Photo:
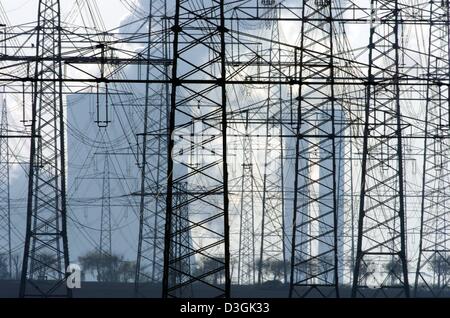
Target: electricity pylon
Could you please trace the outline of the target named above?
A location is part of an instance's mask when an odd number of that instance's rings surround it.
[[[66,297],[71,296],[71,290],[65,286],[66,270],[69,264],[69,256],[66,220],[67,213],[66,198],[66,162],[64,120],[64,106],[62,94],[63,78],[61,55],[61,33],[60,0],[39,0],[38,25],[36,29],[36,58],[34,76],[31,80],[34,86],[34,92],[32,102],[32,117],[28,193],[26,233],[20,290],[20,297]]]

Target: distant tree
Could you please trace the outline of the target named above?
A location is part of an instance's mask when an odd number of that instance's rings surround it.
[[[115,255],[109,255],[95,251],[90,251],[83,256],[79,257],[79,261],[84,271],[89,272],[96,278],[98,282],[118,282],[120,277],[119,268],[122,257]]]
[[[258,259],[256,269],[258,270],[260,266],[263,273],[263,276],[272,276],[272,280],[276,281],[280,281],[284,280],[285,269],[289,270],[291,264],[287,263],[286,263],[282,260],[268,260],[264,261],[261,266],[261,261],[262,260]]]
[[[22,266],[21,262],[21,258],[19,254],[14,254],[12,257],[12,263],[13,269],[11,270],[15,270],[13,272],[13,277],[15,280],[19,280],[20,279],[21,271],[21,266]]]
[[[270,274],[270,270],[268,265],[264,262],[261,261],[261,259],[257,259],[256,264],[256,275],[258,280],[258,277],[260,268],[263,276],[264,277]]]
[[[359,271],[359,278],[362,283],[366,286],[367,286],[367,283],[368,279],[375,271],[373,262],[362,261],[360,264]]]
[[[277,281],[282,281],[284,278],[285,271],[288,267],[283,260],[271,260],[267,262],[268,270],[273,276],[274,281],[279,280]]]
[[[384,269],[388,272],[388,277],[391,281],[391,285],[395,285],[395,284],[403,279],[403,273],[402,262],[398,259],[393,259],[384,265]]]
[[[8,269],[9,264],[8,257],[9,256],[4,255],[0,256],[0,279],[11,279],[16,280],[20,279],[21,267],[20,257],[19,254],[13,254],[12,257],[12,268]],[[42,271],[41,274],[43,274]]]
[[[196,274],[203,274],[211,272],[214,272],[207,278],[211,283],[216,284],[223,283],[225,278],[225,271],[223,270],[217,270],[221,267],[223,267],[224,260],[225,259],[221,257],[209,258],[204,257],[200,262],[198,267],[196,269]]]
[[[98,282],[121,282],[126,283],[134,281],[136,266],[136,262],[132,261],[125,261],[124,257],[116,254],[110,255],[98,252],[99,251],[91,251],[78,258],[84,273],[86,272],[92,274]]]
[[[446,281],[447,283],[447,278],[450,274],[450,256],[446,256],[439,254],[435,254],[430,261],[429,265],[429,269],[434,272],[434,273],[437,277],[437,287],[440,288]]]
[[[135,277],[136,267],[136,262],[134,261],[122,261],[119,267],[119,281],[124,283],[133,282]]]
[[[10,278],[10,275],[8,267],[8,260],[7,256],[1,255],[0,256],[0,280],[4,280]]]

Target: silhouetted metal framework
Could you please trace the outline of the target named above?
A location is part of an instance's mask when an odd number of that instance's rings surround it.
[[[188,186],[187,183],[181,183],[176,185],[175,184],[174,201],[173,227],[172,232],[174,235],[174,242],[176,243],[171,245],[172,249],[170,252],[172,257],[173,263],[171,267],[172,271],[170,274],[172,280],[171,285],[174,286],[183,286],[176,290],[176,297],[181,298],[189,298],[194,296],[194,292],[192,284],[184,284],[189,281],[193,269],[191,265],[191,257],[184,257],[185,255],[189,255],[193,248],[192,245],[191,234],[189,228],[189,207],[187,199]]]
[[[248,112],[245,113],[247,118],[246,123],[245,134],[243,137],[242,150],[243,162],[242,160],[241,195],[239,233],[238,269],[238,276],[237,274],[238,285],[252,285],[256,283],[256,257],[255,248],[256,250],[255,229],[254,186],[255,182],[253,172],[253,155],[251,138],[249,134],[248,125]]]
[[[27,222],[20,291],[20,297],[64,297],[71,296],[71,291],[65,287],[66,268],[69,264],[69,256],[66,223],[66,172],[64,122],[64,108],[62,94],[61,33],[60,16],[60,1],[54,0],[39,0],[35,70],[33,79],[34,89],[32,111],[31,139],[27,212]]]
[[[8,134],[9,129],[8,120],[8,112],[7,108],[6,97],[4,94],[0,94],[1,113],[0,126],[0,260],[4,261],[7,266],[7,268],[10,278],[12,274],[12,261],[11,238],[11,211],[10,188],[10,151],[8,138],[4,137]]]
[[[439,296],[449,283],[446,271],[450,265],[448,249],[449,143],[449,9],[447,0],[426,2],[374,0],[363,1],[313,0],[306,1],[254,0],[245,1],[203,0],[147,1],[149,12],[138,6],[131,8],[139,30],[134,33],[121,32],[122,28],[106,31],[95,23],[93,28],[60,23],[59,1],[39,0],[38,28],[31,24],[9,27],[1,43],[12,47],[0,55],[0,85],[6,85],[7,93],[23,99],[24,125],[31,125],[31,134],[19,133],[17,138],[31,138],[31,148],[27,210],[27,226],[20,297],[71,296],[64,283],[69,258],[66,226],[64,120],[63,95],[96,90],[123,97],[133,95],[123,106],[130,106],[130,112],[116,118],[128,120],[133,131],[125,137],[140,169],[141,184],[133,196],[139,196],[139,233],[135,291],[148,282],[163,283],[163,297],[222,297],[230,295],[230,250],[228,202],[227,137],[243,137],[240,114],[250,110],[254,116],[247,120],[243,149],[244,155],[242,179],[235,202],[241,205],[240,241],[230,240],[239,249],[238,272],[240,284],[253,284],[258,273],[260,283],[273,278],[262,272],[279,261],[288,264],[283,258],[286,251],[284,213],[293,213],[293,234],[290,283],[290,297],[339,297],[338,285],[351,283],[350,276],[340,280],[344,255],[350,257],[349,271],[353,277],[352,296],[409,296],[406,243],[417,248],[416,240],[406,241],[407,235],[420,239],[420,248],[409,254],[416,266],[416,295],[424,292]],[[5,121],[0,125],[0,230],[1,248],[10,247],[10,226],[6,210],[7,196],[7,141]],[[283,203],[283,140],[295,139],[295,204],[285,209]],[[355,48],[346,37],[345,27],[354,24],[370,26],[370,47]],[[261,209],[255,209],[252,174],[262,172],[264,179]],[[112,227],[108,215],[110,177],[104,177],[102,230]],[[278,29],[285,23],[301,27],[300,42],[280,38]],[[423,157],[422,185],[405,167],[407,162]],[[267,143],[263,167],[259,167],[255,148],[247,152],[258,137]],[[409,34],[415,28],[418,35],[428,33],[428,43],[413,45]],[[255,224],[255,215],[263,216],[260,241],[255,236]],[[347,232],[341,231],[341,211],[345,202]],[[145,96],[134,95],[135,86],[145,87]],[[414,155],[409,151],[411,139],[418,140]],[[110,120],[99,115],[97,123],[105,126]],[[406,219],[410,230],[420,229],[420,237],[406,229]],[[100,246],[112,239],[101,234]],[[255,249],[261,260],[255,270]],[[420,225],[412,213],[421,213]],[[405,217],[407,199],[410,216]],[[68,69],[64,76],[60,66]],[[229,126],[236,119],[238,126]]]
[[[140,226],[135,283],[135,289],[137,294],[141,285],[147,281],[156,282],[162,282],[163,271],[164,239],[164,227],[166,207],[165,197],[167,184],[168,111],[170,103],[170,88],[168,84],[153,84],[147,83],[145,87],[144,130],[142,135],[141,156],[141,177],[140,218]],[[165,17],[167,12],[166,1],[154,0],[149,2],[147,58],[156,57],[167,60],[169,42],[167,29],[168,21]],[[160,78],[168,81],[169,69],[167,64],[159,67],[147,62],[145,79]]]
[[[260,284],[267,280],[264,276],[264,264],[271,264],[280,263],[283,269],[281,276],[286,279],[285,245],[284,216],[283,173],[283,149],[281,131],[282,104],[283,92],[281,83],[276,83],[282,78],[281,63],[281,51],[279,31],[279,22],[276,20],[277,16],[277,6],[274,6],[272,11],[269,11],[269,16],[273,19],[270,23],[271,41],[267,57],[270,63],[267,69],[267,74],[268,78],[275,79],[275,83],[267,85],[267,99],[265,104],[267,124],[265,128],[266,140],[266,148],[264,161],[263,190],[263,198],[261,232],[261,241],[258,264],[258,283]],[[266,1],[265,5],[273,6],[272,1]]]
[[[450,279],[445,273],[450,265],[450,215],[448,209],[450,190],[450,142],[448,136],[450,127],[449,116],[449,105],[450,98],[447,80],[450,69],[449,65],[450,53],[448,47],[449,39],[449,18],[450,14],[449,1],[430,1],[430,18],[427,69],[428,82],[426,86],[425,131],[423,164],[421,210],[419,255],[416,272],[415,283],[415,296],[420,296],[421,291],[429,292],[435,297],[440,296],[443,291],[449,287]]]
[[[381,294],[387,297],[403,296],[409,298],[409,289],[406,253],[404,169],[404,162],[401,113],[400,84],[399,84],[401,20],[399,1],[372,0],[372,21],[370,30],[369,61],[365,116],[360,205],[358,224],[358,237],[356,261],[353,280],[352,297],[369,296],[368,286],[376,286],[373,296]],[[374,265],[380,269],[375,272]]]
[[[110,161],[109,154],[104,155],[104,162],[102,184],[102,191],[101,214],[100,239],[100,253],[103,255],[108,256],[112,255],[112,233],[111,210],[111,186]]]
[[[301,39],[299,57],[301,65],[297,128],[296,164],[294,203],[294,219],[290,297],[303,297],[320,295],[324,297],[339,297],[338,280],[337,247],[337,189],[335,111],[336,103],[334,77],[334,24],[332,20],[332,1],[303,1],[303,9]],[[309,51],[323,52],[327,57],[317,56]]]
[[[172,88],[169,127],[170,133],[167,192],[164,263],[163,297],[176,297],[179,289],[192,285],[207,297],[228,297],[230,292],[229,218],[227,156],[227,126],[226,109],[227,105],[226,84],[225,38],[228,31],[225,26],[224,1],[204,1],[200,4],[184,0],[177,0],[173,24],[171,28],[173,39],[173,58],[171,82]],[[179,231],[191,231],[192,239],[192,248],[188,250],[182,249],[183,255],[174,255],[170,252],[177,249],[177,233],[172,232],[176,222],[174,193],[174,186],[181,183],[187,183],[186,197],[189,210],[188,227]],[[183,283],[179,283],[171,277],[176,270],[178,262],[192,257],[198,265],[194,273],[181,273]],[[190,190],[199,187],[205,189],[201,194]],[[200,51],[205,58],[191,59]],[[192,211],[198,212],[194,218]]]

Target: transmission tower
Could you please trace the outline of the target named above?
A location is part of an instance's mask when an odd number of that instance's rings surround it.
[[[66,269],[69,264],[69,259],[66,220],[66,174],[64,120],[64,109],[62,93],[61,31],[60,16],[60,0],[40,0],[38,11],[38,25],[36,29],[36,59],[33,79],[34,91],[33,97],[29,178],[28,190],[27,221],[24,252],[20,290],[20,297],[71,297],[71,292],[65,285]]]
[[[155,282],[161,282],[163,274],[164,228],[166,205],[165,199],[167,178],[168,114],[168,108],[170,104],[169,84],[149,84],[149,80],[156,77],[167,81],[169,74],[169,67],[166,63],[163,67],[158,67],[148,62],[146,72],[144,120],[144,132],[142,136],[141,188],[140,203],[140,225],[135,283],[135,292],[138,293],[141,284],[147,281]],[[166,1],[155,0],[149,2],[148,42],[147,57],[149,62],[152,56],[167,60],[169,43],[168,34],[168,21],[165,17],[167,12]]]
[[[266,114],[266,147],[264,164],[263,187],[263,201],[261,231],[261,242],[258,265],[258,283],[261,284],[264,280],[264,276],[263,265],[272,262],[282,262],[283,270],[282,276],[285,281],[287,269],[285,260],[284,211],[282,155],[283,151],[281,132],[282,86],[278,84],[269,84],[267,93]],[[270,22],[271,31],[269,57],[270,64],[267,76],[274,79],[279,80],[282,78],[280,68],[281,56],[281,48],[279,44],[279,23],[277,20],[277,10],[275,6],[270,13],[274,21]],[[266,2],[266,5],[273,6],[273,2]]]
[[[420,296],[420,289],[430,293],[434,297],[438,297],[449,285],[449,281],[443,273],[449,265],[450,259],[450,216],[448,209],[450,190],[450,159],[449,155],[450,147],[448,136],[450,127],[449,114],[449,106],[450,98],[448,86],[445,82],[450,70],[449,66],[450,54],[448,49],[449,37],[449,17],[450,13],[449,1],[436,2],[430,0],[430,19],[427,68],[428,79],[426,89],[425,132],[423,162],[420,233],[419,255],[415,280],[415,296]]]
[[[371,21],[369,52],[369,71],[366,100],[363,148],[360,206],[358,224],[358,237],[356,261],[354,273],[352,295],[354,297],[367,295],[368,291],[367,286],[377,286],[375,294],[382,293],[385,297],[402,296],[409,297],[408,272],[406,254],[404,164],[399,76],[401,44],[400,40],[401,32],[399,1],[371,0]],[[379,270],[375,270],[375,266],[379,266]]]
[[[240,213],[239,249],[238,264],[238,285],[253,285],[256,281],[255,234],[254,186],[253,165],[253,155],[251,139],[248,128],[248,112],[246,112],[247,119],[246,122],[245,134],[243,139],[242,152],[243,159],[242,168],[242,181]]]
[[[199,3],[183,0],[177,0],[173,24],[171,28],[173,39],[173,58],[171,82],[172,89],[169,127],[171,139],[169,144],[168,177],[167,191],[164,264],[163,297],[176,297],[179,289],[195,283],[205,293],[205,297],[228,297],[230,293],[229,218],[227,157],[227,109],[225,39],[228,30],[225,25],[224,1],[203,1]],[[182,255],[174,255],[170,252],[177,249],[176,233],[172,233],[177,220],[174,214],[174,186],[181,183],[187,183],[186,198],[189,203],[189,227],[179,231],[191,231],[193,248],[189,253]],[[183,259],[194,257],[199,269],[183,280],[183,284],[176,283],[171,277],[176,269],[176,264]],[[192,60],[199,50],[203,50],[209,59]],[[189,160],[191,153],[195,153],[196,163]],[[175,163],[184,169],[175,170]],[[193,190],[203,188],[202,193]],[[193,218],[193,210],[198,212]],[[192,137],[192,131],[196,132]]]
[[[109,154],[104,155],[104,165],[102,185],[102,192],[101,215],[100,240],[100,253],[105,256],[112,256],[112,235],[111,212],[111,190],[110,181],[111,177],[110,170],[110,161]]]
[[[339,285],[352,284],[352,297],[409,297],[408,261],[415,264],[415,295],[443,296],[450,284],[449,216],[450,177],[450,77],[450,1],[346,0],[305,0],[300,2],[276,0],[205,0],[141,1],[144,5],[121,1],[130,12],[125,23],[108,31],[95,1],[82,1],[67,12],[66,23],[61,24],[59,0],[38,0],[38,24],[11,25],[0,3],[0,30],[0,85],[10,101],[21,101],[25,131],[12,133],[11,106],[2,101],[0,128],[0,257],[7,259],[11,273],[11,233],[17,234],[11,219],[10,169],[13,155],[11,138],[30,140],[26,229],[20,297],[71,297],[65,284],[69,255],[67,230],[65,125],[76,147],[102,148],[101,144],[114,143],[114,151],[105,149],[103,174],[70,165],[83,172],[81,178],[101,180],[101,224],[99,238],[100,254],[107,257],[112,255],[112,214],[117,203],[135,207],[139,220],[134,291],[138,297],[146,283],[152,287],[161,285],[163,297],[230,297],[230,264],[236,264],[239,285],[263,284],[274,278],[289,283],[289,297],[340,297]],[[93,91],[97,93],[97,125],[105,128],[110,122],[124,132],[100,143],[69,119],[66,126],[64,94],[84,104]],[[120,170],[119,154],[137,161],[136,172]],[[92,243],[86,224],[73,222],[85,242]],[[370,30],[370,37],[353,39],[345,33]],[[75,207],[92,205],[92,198],[71,199]],[[229,154],[229,140],[243,140],[236,152]],[[139,185],[131,181],[120,188],[113,180],[135,179],[139,175]],[[76,151],[74,158],[88,159],[92,151]],[[229,215],[229,190],[238,211]],[[415,175],[416,161],[424,169]],[[112,107],[115,121],[109,120]],[[239,231],[234,240],[229,235]]]
[[[181,287],[176,290],[176,297],[181,298],[193,297],[193,287],[190,283],[183,287],[184,283],[189,281],[192,272],[191,263],[191,257],[185,257],[185,255],[189,255],[192,250],[191,234],[189,228],[189,211],[187,199],[187,189],[188,185],[185,183],[180,183],[175,186],[176,191],[174,194],[174,219],[173,223],[174,227],[172,230],[175,244],[172,244],[172,248],[171,252],[173,263],[171,267],[172,272],[170,276],[172,280],[171,285],[174,286],[179,285]],[[183,257],[179,258],[177,257],[181,254]]]
[[[332,1],[303,1],[300,61],[300,83],[297,132],[294,205],[294,226],[292,248],[292,265],[290,297],[303,297],[320,295],[324,297],[339,297],[338,276],[338,251],[337,236],[338,232],[337,171],[337,148],[338,140],[336,131],[337,105],[335,82],[334,41],[334,29]],[[315,55],[312,51],[324,52],[327,57]]]
[[[10,150],[7,135],[9,131],[8,120],[8,113],[5,93],[4,95],[0,95],[0,100],[2,104],[0,127],[0,259],[5,260],[8,267],[9,278],[12,274],[12,261],[11,238],[11,212],[10,189]]]

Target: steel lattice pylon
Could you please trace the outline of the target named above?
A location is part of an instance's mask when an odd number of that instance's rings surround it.
[[[170,276],[172,280],[171,285],[174,286],[181,286],[175,292],[176,297],[183,298],[188,298],[194,296],[193,286],[189,283],[185,285],[189,280],[192,273],[191,261],[191,257],[184,257],[192,252],[192,243],[191,234],[189,228],[189,206],[187,200],[188,185],[185,183],[180,183],[175,186],[174,203],[173,227],[172,232],[174,236],[173,240],[176,244],[172,244],[171,257],[173,261]]]
[[[72,295],[65,285],[69,255],[66,220],[67,210],[76,211],[95,209],[101,216],[100,233],[72,212],[70,227],[78,232],[75,259],[90,245],[104,257],[112,256],[111,242],[138,247],[124,250],[119,279],[130,280],[131,258],[136,257],[135,284],[136,297],[162,289],[163,297],[230,297],[230,265],[237,275],[236,295],[247,289],[280,289],[291,297],[347,297],[352,284],[352,296],[409,296],[409,280],[414,279],[414,296],[447,296],[450,290],[449,212],[450,182],[450,50],[450,0],[413,1],[409,0],[312,0],[294,1],[272,0],[172,0],[120,1],[128,15],[124,21],[104,21],[96,1],[77,1],[61,25],[59,0],[39,0],[38,23],[11,24],[3,7],[7,1],[0,1],[0,87],[8,100],[8,115],[3,101],[0,126],[0,257],[18,272],[16,256],[11,260],[11,242],[26,234],[20,297],[64,297]],[[107,143],[113,157],[106,157],[104,174],[87,177],[90,153]],[[114,140],[93,141],[91,126],[93,121],[103,128],[112,123]],[[71,152],[69,191],[83,196],[71,196],[66,209],[66,132],[70,134]],[[76,182],[82,174],[84,179],[100,179],[96,204],[89,189]],[[10,167],[21,164],[30,147],[29,171],[23,172]],[[112,231],[111,212],[121,205],[128,212],[113,218],[118,228]],[[21,199],[23,177],[28,181],[28,202]],[[127,233],[136,233],[135,241],[115,239]],[[243,140],[231,154],[226,142]],[[64,117],[66,93],[70,104],[70,118]],[[26,206],[26,232],[20,233],[25,218],[15,217],[24,211]],[[129,209],[133,209],[138,218],[125,223]],[[73,105],[88,106],[89,113],[78,111]]]
[[[141,170],[140,226],[137,261],[135,280],[135,290],[138,294],[140,285],[148,281],[153,282],[161,282],[163,274],[164,228],[166,204],[167,170],[168,124],[168,109],[170,102],[169,84],[152,84],[146,83],[145,90],[144,131],[142,135]],[[154,0],[149,2],[149,20],[147,58],[156,57],[167,60],[168,50],[167,26],[169,22],[165,19],[167,12],[166,1]],[[167,64],[159,67],[148,63],[146,69],[146,79],[159,78],[166,81],[169,76],[169,68]]]
[[[266,147],[264,163],[263,188],[263,198],[261,232],[261,243],[258,264],[258,284],[263,283],[265,279],[263,265],[282,266],[282,279],[286,280],[285,244],[284,217],[283,176],[283,167],[282,163],[283,143],[281,135],[282,128],[280,123],[281,119],[282,103],[282,84],[268,85],[266,108]],[[277,20],[277,9],[276,5],[270,13],[273,20],[270,24],[271,39],[274,41],[270,45],[268,55],[271,62],[267,70],[269,78],[279,79],[283,77],[280,65],[281,61],[281,48],[279,42],[279,23]]]
[[[255,182],[253,172],[253,154],[251,140],[248,129],[248,124],[246,122],[245,135],[243,136],[242,153],[243,158],[242,167],[242,173],[241,182],[242,186],[241,191],[239,234],[238,270],[238,284],[251,285],[255,284],[256,280],[255,235],[255,220],[254,197],[254,184]],[[248,123],[248,111],[246,112],[247,120]]]
[[[224,1],[202,1],[201,5],[185,0],[177,0],[174,21],[171,29],[173,37],[173,60],[171,82],[172,88],[169,127],[170,133],[166,214],[163,297],[176,297],[179,289],[195,284],[198,291],[208,297],[222,297],[229,296],[230,289],[229,234],[227,153],[226,82],[225,37],[227,30],[225,26]],[[189,227],[179,231],[191,231],[192,247],[190,251],[182,249],[184,255],[174,255],[170,252],[177,249],[177,234],[172,232],[176,221],[173,193],[176,191],[174,186],[181,183],[187,183],[186,197],[189,208]],[[194,258],[198,265],[196,271],[190,274],[184,272],[181,285],[171,278],[179,262],[187,258]],[[207,53],[203,59],[191,60],[200,49]]]
[[[302,10],[302,23],[300,63],[303,67],[300,71],[300,84],[297,127],[296,164],[294,203],[294,219],[290,297],[299,297],[316,296],[313,291],[322,296],[339,297],[337,251],[337,224],[338,204],[337,200],[336,137],[336,102],[334,78],[334,61],[333,57],[334,27],[332,20],[332,6],[331,1],[316,2],[304,0]],[[323,52],[327,57],[307,53],[312,51]]]
[[[430,0],[430,19],[427,70],[428,79],[426,88],[425,131],[423,163],[420,235],[419,256],[417,266],[415,282],[415,296],[419,295],[420,291],[424,289],[436,297],[440,296],[444,289],[449,287],[450,281],[444,274],[450,263],[450,215],[448,211],[448,202],[450,187],[450,159],[449,155],[450,145],[448,137],[449,129],[449,103],[450,97],[448,87],[445,82],[450,70],[449,65],[450,53],[448,47],[449,39],[449,1],[436,2]]]
[[[66,223],[66,176],[64,120],[64,108],[62,94],[61,30],[60,19],[60,1],[54,0],[39,0],[36,51],[35,73],[33,78],[34,90],[32,109],[31,143],[27,213],[27,224],[20,291],[20,297],[59,297],[71,296],[71,291],[65,287],[66,268],[69,264],[69,258]]]
[[[0,261],[5,262],[10,278],[12,274],[12,262],[11,239],[11,212],[10,189],[10,153],[9,144],[7,136],[9,128],[8,121],[8,115],[6,97],[4,94],[0,94],[1,111],[0,128]]]
[[[372,21],[370,33],[369,56],[369,73],[366,100],[362,170],[360,206],[358,225],[358,239],[356,261],[353,282],[352,297],[367,296],[369,291],[366,286],[377,286],[375,294],[381,293],[388,297],[399,296],[409,297],[409,290],[406,249],[403,146],[400,101],[399,67],[400,39],[401,35],[399,1],[373,0],[371,4],[372,9],[371,13]],[[374,266],[378,266],[379,270],[374,271]]]
[[[111,211],[111,187],[110,160],[108,152],[104,157],[104,162],[102,184],[102,192],[101,215],[100,238],[100,253],[105,256],[112,256],[112,234]]]

